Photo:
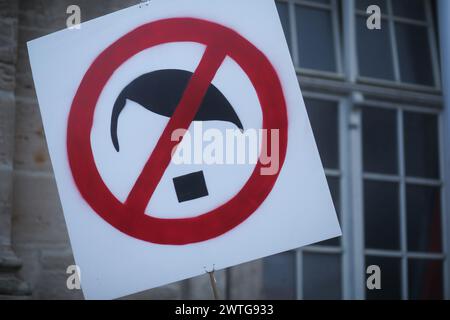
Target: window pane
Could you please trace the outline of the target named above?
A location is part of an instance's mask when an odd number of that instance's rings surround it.
[[[305,68],[314,69],[333,72],[336,71],[335,50],[331,14],[330,10],[313,8],[297,5],[296,8],[296,14],[299,54],[299,59],[300,67]]]
[[[380,30],[369,30],[366,25],[366,17],[359,16],[356,18],[358,59],[359,73],[361,76],[389,80],[394,80],[393,61],[389,33],[389,26],[384,19],[382,22],[383,26]]]
[[[425,0],[393,0],[392,2],[393,12],[395,16],[397,16],[414,19],[425,20],[426,16],[425,11]]]
[[[305,99],[305,103],[316,141],[322,161],[324,167],[330,169],[339,169],[339,154],[338,150],[339,146],[338,139],[338,116],[337,103],[335,102],[315,99]]]
[[[414,177],[439,178],[439,157],[438,138],[437,117],[434,115],[406,112],[405,111],[404,116],[405,153],[406,175]]]
[[[341,259],[340,255],[333,254],[305,253],[303,255],[303,295],[304,299],[322,300],[329,299],[341,299],[342,295],[341,284]]]
[[[340,210],[341,212],[340,203],[340,179],[335,177],[327,177],[327,179],[330,190],[335,208],[337,212],[338,218],[340,221]],[[341,237],[337,237],[335,238],[329,239],[316,244],[316,245],[329,246],[339,246]]]
[[[278,2],[277,0],[276,4],[280,18],[285,35],[289,47],[291,50],[291,35],[290,28],[289,23],[290,25],[289,19],[288,4],[286,3]]]
[[[382,13],[386,13],[387,9],[387,7],[386,0],[357,0],[355,1],[356,5],[356,8],[365,12],[366,12],[367,8],[372,5],[378,5],[380,8]]]
[[[436,187],[430,187],[411,185],[407,185],[406,191],[407,203],[407,227],[408,249],[409,251],[428,252],[441,252],[441,228],[440,193],[440,188]]]
[[[428,37],[428,31],[427,27],[401,23],[397,23],[395,24],[400,70],[400,74],[402,82],[432,86],[434,85],[433,72],[429,42]]]
[[[399,201],[398,184],[387,182],[364,181],[364,207],[365,213],[364,217],[365,229],[365,244],[367,248],[378,249],[383,249],[400,250],[400,244],[399,209]]]
[[[401,264],[400,259],[396,258],[379,257],[371,256],[366,256],[366,267],[372,265],[376,265],[380,267],[381,273],[381,289],[377,290],[377,289],[372,290],[366,289],[366,298],[370,300],[376,300],[380,299],[389,300],[397,300],[401,299]]]
[[[263,283],[264,299],[296,299],[296,254],[294,251],[290,251],[271,256],[264,259]]]
[[[394,110],[381,109],[368,107],[363,110],[363,147],[364,169],[365,172],[392,174],[398,174],[398,160],[397,156],[398,152],[397,135],[397,112]]]
[[[409,299],[420,300],[430,299],[435,300],[443,299],[443,289],[442,285],[443,281],[443,276],[442,261],[436,260],[430,260],[410,259],[408,263],[409,287]]]
[[[328,4],[328,5],[330,4],[330,0],[308,0],[306,1],[320,3],[324,4]]]

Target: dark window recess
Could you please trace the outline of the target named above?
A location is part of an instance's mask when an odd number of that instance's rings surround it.
[[[384,109],[368,107],[363,110],[363,157],[364,171],[371,173],[394,174],[398,174],[398,159],[397,155],[398,151],[397,136],[397,120],[396,111]]]
[[[366,299],[371,300],[401,300],[401,262],[399,258],[382,257],[372,256],[366,256],[366,267],[372,265],[376,265],[380,267],[381,275],[381,290],[370,290],[366,287]],[[364,275],[368,277],[370,275]]]
[[[328,169],[339,169],[339,153],[338,115],[337,102],[314,99],[305,99],[305,103],[310,121],[312,126],[316,142],[317,143],[323,166]]]
[[[407,228],[408,250],[416,252],[439,252],[442,250],[441,239],[441,229],[440,188],[436,187],[432,187],[412,185],[407,185],[406,189],[407,211]]]
[[[357,16],[356,21],[357,45],[358,59],[359,75],[364,77],[388,80],[395,80],[391,45],[389,35],[389,31],[390,27],[386,20],[382,20],[382,30],[369,30],[366,25],[367,18],[364,16]]]
[[[400,250],[400,237],[399,194],[398,184],[389,182],[365,181],[364,186],[364,205],[365,243],[365,247],[373,249]]]
[[[400,17],[418,20],[426,20],[425,0],[393,0],[392,2],[393,14]]]
[[[319,9],[296,5],[296,14],[298,41],[299,61],[300,67],[310,69],[333,72],[337,72],[336,61],[336,56],[331,11],[324,9]]]
[[[276,5],[283,29],[289,48],[291,49],[291,38],[290,23],[289,16],[288,3],[276,2]]]
[[[376,5],[380,7],[382,14],[385,14],[387,11],[387,4],[386,0],[357,0],[355,1],[356,7],[357,9],[362,11],[366,12],[367,8],[372,5]]]
[[[318,3],[325,4],[329,5],[330,4],[330,0],[307,0],[309,1]]]
[[[438,179],[440,175],[439,164],[438,130],[437,117],[434,115],[409,112],[404,112],[405,155],[406,175],[410,177],[420,177],[425,178]]]
[[[341,256],[336,254],[306,253],[303,254],[303,279],[304,283],[303,290],[303,297],[307,300],[336,300],[342,298]]]
[[[263,260],[263,299],[296,299],[296,274],[295,251],[289,251],[268,257]]]
[[[436,260],[410,259],[408,262],[408,267],[409,299],[414,300],[438,300],[443,299],[443,274],[442,261]]]
[[[340,222],[341,212],[340,214],[341,209],[340,198],[340,179],[336,177],[327,177],[327,180],[328,184],[331,194],[332,198],[338,217],[338,218]],[[320,246],[340,246],[340,241],[341,237],[338,237],[330,239],[314,244]]]
[[[400,23],[396,23],[395,26],[397,42],[401,82],[430,86],[434,86],[433,69],[428,34],[428,28],[425,26],[418,26],[410,24]]]

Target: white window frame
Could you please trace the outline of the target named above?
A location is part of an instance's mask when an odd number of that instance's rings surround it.
[[[385,86],[395,86],[401,88],[413,90],[418,90],[426,92],[439,92],[441,88],[440,70],[435,29],[430,0],[422,0],[425,2],[426,20],[424,21],[401,17],[395,16],[393,12],[392,0],[386,0],[387,6],[387,12],[382,14],[382,29],[384,23],[388,23],[389,27],[389,36],[392,53],[394,77],[394,80],[389,80],[367,77],[359,75],[359,65],[358,56],[355,55],[356,62],[355,69],[357,76],[357,82],[365,84],[369,84]],[[402,82],[400,72],[400,65],[397,44],[397,37],[395,27],[396,22],[426,27],[428,31],[428,38],[430,50],[430,56],[433,69],[433,75],[434,85],[432,86]],[[367,13],[361,10],[357,10],[355,6],[353,8],[355,16],[367,17]],[[357,41],[356,37],[353,38]]]
[[[341,254],[341,295],[343,299],[366,299],[366,256],[370,256],[399,258],[401,263],[401,288],[402,299],[408,299],[408,262],[411,258],[415,259],[438,260],[442,261],[443,279],[443,298],[449,299],[450,276],[448,232],[448,216],[445,209],[443,152],[444,142],[442,118],[441,110],[427,107],[396,104],[379,101],[372,101],[356,102],[342,96],[311,92],[305,91],[303,97],[336,102],[338,110],[339,156],[339,170],[333,170],[325,169],[326,176],[340,178],[340,220],[343,231],[340,246],[320,246],[314,245],[298,249],[296,253],[296,285],[297,299],[303,299],[303,253]],[[365,248],[364,218],[364,180],[398,183],[399,189],[400,244],[400,250],[369,249]],[[442,253],[415,252],[407,250],[406,189],[407,184],[439,187],[441,195],[441,233]],[[379,108],[397,111],[397,154],[399,170],[397,175],[363,172],[362,108]],[[425,114],[432,114],[437,116],[439,145],[440,179],[417,178],[405,175],[403,112],[411,112]]]
[[[402,299],[408,299],[408,259],[412,258],[416,259],[439,260],[443,262],[442,266],[443,274],[443,297],[449,299],[447,285],[450,274],[448,266],[448,246],[446,243],[447,236],[446,219],[446,212],[444,209],[444,197],[443,188],[444,182],[442,178],[438,179],[429,179],[406,176],[405,171],[403,117],[405,111],[423,114],[432,114],[437,116],[440,176],[443,177],[443,159],[442,114],[440,110],[426,107],[394,104],[377,101],[366,101],[357,105],[358,108],[381,108],[393,110],[397,111],[397,154],[399,171],[397,175],[384,174],[365,172],[361,171],[361,176],[356,179],[361,179],[361,187],[363,188],[364,181],[396,182],[399,186],[400,234],[400,250],[369,249],[365,248],[355,260],[360,264],[358,269],[365,269],[365,259],[367,255],[381,257],[395,257],[401,259],[401,287]],[[407,250],[406,184],[425,186],[440,187],[441,203],[441,233],[442,253],[435,253],[415,252]],[[358,219],[361,223],[357,241],[363,243],[365,242],[364,227],[364,197],[362,189],[361,207]],[[359,154],[351,155],[362,160],[362,128],[360,125],[359,136],[360,145],[354,145],[354,152]],[[364,299],[366,291],[358,290],[357,298]],[[361,113],[359,112],[358,116],[361,124]]]
[[[299,69],[297,73],[306,98],[313,98],[337,101],[339,105],[339,141],[341,189],[341,224],[343,234],[340,247],[311,246],[297,250],[297,299],[303,299],[303,268],[302,252],[341,254],[342,272],[341,282],[343,299],[366,299],[366,279],[365,260],[366,254],[386,256],[395,256],[401,258],[402,277],[401,282],[402,299],[408,299],[408,258],[429,259],[443,259],[443,299],[450,299],[450,263],[449,259],[450,241],[450,217],[445,206],[444,190],[450,182],[443,178],[439,181],[404,177],[404,161],[403,151],[398,150],[402,164],[399,181],[401,202],[401,252],[365,249],[363,186],[362,131],[361,108],[374,106],[378,107],[393,108],[398,111],[397,121],[402,122],[403,111],[408,111],[437,114],[438,118],[440,177],[446,177],[443,159],[444,145],[450,143],[450,139],[444,135],[442,109],[443,101],[440,89],[439,66],[434,26],[432,22],[430,0],[425,0],[427,4],[427,20],[431,21],[429,27],[434,77],[438,77],[433,87],[372,79],[361,79],[358,75],[358,67],[356,43],[356,17],[355,0],[341,0],[343,23],[343,62],[344,79],[339,75],[330,75],[325,73]],[[442,249],[442,253],[425,253],[407,252],[406,247],[405,217],[406,213],[405,190],[406,182],[437,185],[441,186]],[[293,48],[296,48],[295,20],[290,19]],[[403,135],[403,126],[398,126],[397,140]],[[284,0],[292,5],[299,0]],[[403,144],[398,142],[398,148],[403,149]],[[333,6],[336,10],[332,15],[337,15],[337,7]],[[326,170],[331,175],[338,173]]]
[[[315,99],[334,102],[337,108],[338,136],[338,153],[339,165],[338,169],[333,169],[325,168],[325,176],[339,179],[340,220],[343,234],[340,240],[340,246],[335,246],[313,245],[297,249],[296,254],[296,297],[300,300],[304,298],[303,287],[303,253],[331,254],[340,255],[341,263],[341,299],[352,299],[352,258],[350,246],[350,236],[351,228],[349,228],[350,213],[348,192],[349,186],[349,168],[347,165],[349,160],[348,145],[348,139],[346,131],[346,121],[348,113],[348,105],[345,98],[337,95],[309,92],[305,91],[303,95],[305,99]]]
[[[316,2],[313,0],[275,0],[278,2],[287,4],[288,8],[290,35],[291,53],[295,68],[298,73],[327,78],[344,80],[342,57],[342,51],[340,30],[339,25],[340,27],[338,12],[338,5],[337,0],[330,0],[330,5]],[[299,58],[298,35],[296,12],[296,5],[329,11],[331,16],[333,29],[334,50],[336,70],[335,72],[299,67]]]
[[[353,244],[351,253],[354,273],[351,299],[364,299],[366,295],[366,288],[365,257],[367,253],[376,254],[390,254],[390,252],[365,250],[363,186],[361,112],[361,107],[370,106],[394,108],[403,116],[403,111],[408,111],[437,114],[438,118],[438,138],[440,167],[442,244],[442,254],[421,254],[406,251],[405,239],[401,239],[402,275],[402,299],[408,299],[408,286],[407,264],[407,258],[420,258],[443,259],[443,299],[450,299],[450,262],[449,258],[450,242],[450,217],[445,199],[445,189],[450,183],[447,179],[444,163],[444,146],[450,144],[450,138],[444,135],[442,108],[443,108],[443,101],[441,90],[440,71],[435,30],[432,16],[430,0],[426,0],[427,19],[432,62],[435,81],[435,87],[431,87],[370,78],[366,79],[359,77],[358,66],[356,30],[356,13],[355,0],[341,0],[343,16],[344,52],[346,79],[352,84],[347,87],[349,99],[349,127],[353,129],[349,131],[350,161],[348,165],[352,166],[350,181],[350,190],[353,195],[351,199],[351,230],[350,234]],[[405,207],[404,190],[399,190],[401,194],[402,208],[400,214],[403,225],[407,221],[402,217],[406,214]],[[392,17],[392,9],[391,0],[387,0],[389,13],[393,19],[401,19]],[[413,179],[413,182],[431,182],[426,179]],[[404,164],[403,151],[398,150],[402,158],[398,160]],[[401,185],[405,186],[404,168],[398,168],[403,171],[403,181]],[[397,130],[403,135],[403,127],[398,126]],[[386,102],[385,100],[398,100],[398,103]],[[402,238],[406,235],[402,225]],[[404,145],[398,143],[398,149]],[[417,106],[418,101],[424,105]],[[395,32],[391,25],[391,32]],[[381,88],[377,87],[389,87],[389,89]],[[391,37],[391,42],[396,39]],[[398,122],[402,119],[398,116]],[[397,138],[401,137],[399,132]]]

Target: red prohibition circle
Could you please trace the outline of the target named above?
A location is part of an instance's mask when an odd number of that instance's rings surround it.
[[[132,237],[155,244],[181,245],[199,242],[214,238],[228,232],[244,221],[262,204],[273,188],[286,157],[288,123],[286,105],[280,80],[273,66],[264,54],[251,43],[236,32],[224,26],[204,20],[189,18],[172,18],[149,23],[139,27],[120,38],[101,53],[91,65],[82,80],[73,100],[68,120],[67,149],[70,168],[76,185],[82,197],[98,215],[115,228]],[[273,175],[262,175],[261,170],[264,166],[260,157],[250,177],[241,190],[227,202],[208,212],[195,217],[171,219],[158,218],[145,214],[145,207],[171,159],[170,148],[176,146],[176,142],[170,143],[170,133],[177,128],[188,128],[209,84],[226,56],[234,60],[247,75],[255,89],[262,109],[263,119],[262,128],[268,130],[279,129],[279,170]],[[136,54],[146,49],[162,44],[175,42],[196,42],[206,46],[205,53],[184,94],[181,101],[158,142],[127,200],[123,203],[114,196],[102,179],[95,163],[90,139],[96,105],[102,90],[116,69]],[[267,147],[270,155],[270,134],[263,145]]]

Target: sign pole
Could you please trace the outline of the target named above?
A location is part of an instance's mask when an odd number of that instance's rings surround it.
[[[213,292],[215,301],[220,299],[219,296],[217,285],[216,279],[214,275],[214,268],[212,271],[208,272],[210,280],[210,282]]]

